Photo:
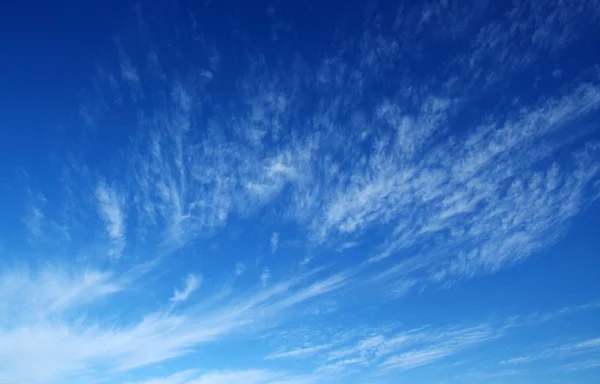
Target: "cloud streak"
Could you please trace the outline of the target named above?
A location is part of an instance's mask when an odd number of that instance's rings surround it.
[[[556,360],[562,360],[578,356],[582,356],[593,357],[600,349],[600,338],[592,338],[576,342],[559,345],[547,348],[530,355],[515,357],[500,361],[500,364],[505,365],[523,365],[538,361],[551,359]]]
[[[185,279],[185,285],[183,290],[175,289],[174,293],[170,300],[175,303],[180,302],[187,300],[190,295],[200,287],[202,281],[201,277],[194,274],[188,274]]]
[[[108,256],[118,257],[121,255],[126,243],[126,231],[125,224],[126,216],[124,210],[124,206],[123,197],[113,188],[101,183],[96,189],[95,193],[98,204],[98,212],[100,216],[106,224],[106,232],[113,243]]]
[[[304,33],[276,3],[249,18],[242,8],[211,11],[215,1],[194,9],[164,7],[153,18],[138,7],[137,39],[117,38],[113,60],[100,60],[93,83],[77,110],[87,130],[67,135],[65,169],[18,214],[28,241],[21,249],[16,230],[0,240],[0,256],[11,254],[18,263],[0,266],[0,382],[49,383],[140,380],[138,384],[300,383],[376,382],[475,354],[478,348],[534,324],[542,324],[599,307],[567,307],[555,312],[494,320],[453,295],[452,286],[470,278],[496,273],[547,250],[567,235],[574,220],[600,198],[600,150],[598,118],[600,114],[600,73],[593,53],[565,65],[561,57],[573,57],[599,34],[600,9],[595,1],[516,1],[498,8],[476,1],[460,4],[444,1],[402,5],[374,4],[350,30],[331,21],[325,6],[310,10],[306,26],[327,20],[326,28],[317,27],[319,45],[298,43]],[[596,335],[574,335],[520,356],[493,359],[503,368],[528,367],[543,360],[564,363],[565,371],[598,367],[593,355],[600,347]],[[434,305],[445,298],[460,300],[466,322]],[[244,30],[247,21],[259,20],[263,11],[268,43]],[[143,379],[159,365],[166,369],[162,377]],[[101,150],[109,166],[91,156]],[[233,32],[210,30],[212,24]],[[280,371],[280,363],[296,371]]]
[[[13,316],[0,322],[0,366],[4,377],[11,382],[52,382],[80,378],[84,375],[94,375],[94,364],[101,363],[117,373],[165,361],[191,353],[193,347],[220,340],[226,340],[228,336],[247,330],[262,328],[279,316],[308,301],[339,287],[341,280],[337,278],[318,280],[307,285],[301,278],[278,283],[244,297],[239,295],[233,303],[215,301],[208,307],[191,308],[184,312],[175,313],[158,310],[145,314],[140,320],[128,325],[113,326],[99,318],[91,323],[83,323],[71,317],[74,313],[83,314],[85,308],[92,308],[100,304],[103,298],[123,290],[108,273],[94,272],[82,272],[67,276],[60,268],[33,275],[27,272],[14,272],[0,276],[0,308]],[[196,276],[190,274],[186,279],[186,288],[173,296],[180,302],[187,298],[200,282]],[[32,370],[21,363],[35,357],[37,370]]]
[[[274,359],[289,358],[293,358],[304,357],[313,355],[318,352],[331,348],[332,346],[330,343],[325,345],[320,345],[316,346],[299,348],[287,351],[276,353],[265,357],[265,359]]]
[[[277,252],[279,241],[279,233],[275,232],[273,233],[272,233],[270,241],[271,253],[273,253],[273,254]]]

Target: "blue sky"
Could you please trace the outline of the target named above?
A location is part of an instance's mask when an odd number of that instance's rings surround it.
[[[600,381],[600,241],[600,125],[600,3],[596,0],[374,2],[190,1],[139,2],[16,2],[0,5],[0,198],[0,383],[123,383],[132,384],[507,383],[592,384]]]

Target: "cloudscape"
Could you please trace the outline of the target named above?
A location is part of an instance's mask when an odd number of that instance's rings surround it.
[[[0,383],[247,384],[435,384],[439,383],[590,384],[600,383],[600,203],[600,0],[264,1],[69,1],[0,4],[0,268]]]

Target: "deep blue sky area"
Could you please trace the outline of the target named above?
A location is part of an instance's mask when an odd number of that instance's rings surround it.
[[[600,382],[600,241],[600,52],[600,1],[519,0],[511,1],[153,1],[18,1],[0,6],[0,384],[26,383],[191,384],[500,384],[595,384]]]

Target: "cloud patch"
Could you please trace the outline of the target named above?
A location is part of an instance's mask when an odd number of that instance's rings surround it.
[[[105,230],[112,243],[108,252],[109,256],[116,257],[120,257],[126,245],[126,215],[124,205],[124,198],[115,188],[107,186],[105,183],[100,183],[95,190],[95,195],[98,206],[98,212],[100,216],[105,223]]]
[[[180,290],[181,289],[175,289],[173,295],[170,299],[171,302],[178,303],[187,300],[189,296],[199,288],[202,282],[202,277],[195,274],[188,274],[184,281],[184,288]]]

